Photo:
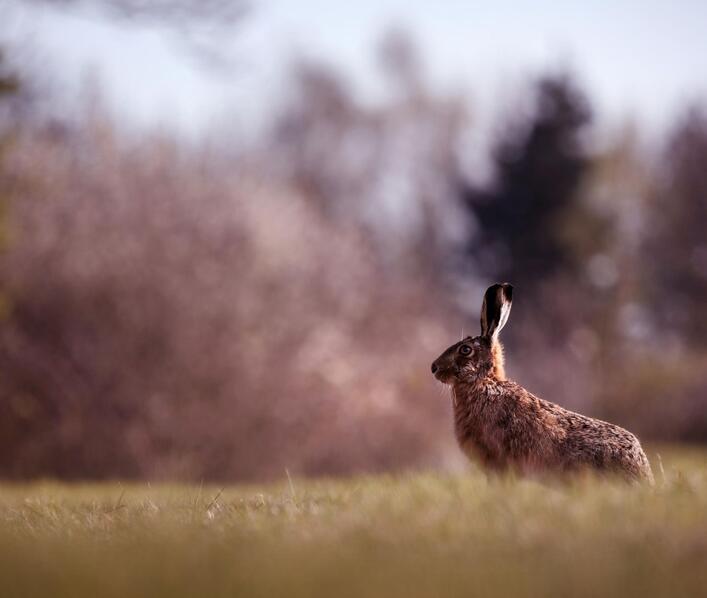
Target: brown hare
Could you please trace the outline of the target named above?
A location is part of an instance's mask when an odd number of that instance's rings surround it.
[[[618,474],[632,481],[644,480],[653,483],[653,477],[649,462],[637,438],[622,427],[572,412],[535,396],[516,383],[505,379],[503,349],[497,337],[508,319],[511,308],[513,286],[505,283],[492,285],[485,293],[481,313],[481,336],[465,338],[447,349],[432,365],[432,372],[438,380],[451,386],[452,390],[456,438],[462,450],[491,470],[512,469],[524,474],[580,471],[585,469]]]

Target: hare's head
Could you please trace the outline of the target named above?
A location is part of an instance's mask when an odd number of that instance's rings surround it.
[[[498,340],[498,334],[507,321],[511,308],[513,287],[507,283],[493,285],[486,290],[481,311],[481,336],[467,337],[447,349],[432,364],[432,372],[438,380],[448,384],[485,377],[492,374],[499,379],[504,379],[502,348]]]

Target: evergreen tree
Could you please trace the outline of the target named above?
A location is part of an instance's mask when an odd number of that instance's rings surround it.
[[[495,183],[489,190],[465,189],[463,200],[475,217],[480,230],[470,247],[481,271],[495,279],[513,281],[524,286],[527,292],[544,279],[558,272],[577,269],[563,226],[567,213],[576,207],[579,188],[589,162],[581,137],[590,119],[590,111],[586,100],[566,75],[542,78],[536,85],[534,106],[529,121],[511,129],[497,145],[494,152]]]
[[[707,309],[704,298],[707,294],[707,176],[707,116],[704,111],[694,108],[687,112],[673,132],[662,157],[663,170],[655,196],[650,204],[649,227],[650,232],[646,248],[647,279],[653,311],[657,317],[660,330],[684,340],[693,347],[707,347]]]

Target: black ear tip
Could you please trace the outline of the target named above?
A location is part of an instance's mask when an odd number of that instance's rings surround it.
[[[501,286],[503,290],[505,296],[508,301],[512,301],[513,290],[514,286],[509,283],[502,283]]]
[[[510,283],[504,282],[502,283],[497,283],[489,287],[486,292],[486,297],[493,297],[498,296],[497,294],[500,289],[503,297],[508,301],[512,301],[513,289],[514,287]]]

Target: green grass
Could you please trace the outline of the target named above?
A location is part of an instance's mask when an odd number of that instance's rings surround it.
[[[266,486],[207,487],[134,484],[69,485],[50,483],[0,486],[0,596],[86,597],[359,596],[704,596],[707,589],[707,452],[663,451],[664,474],[651,454],[658,481],[655,490],[585,477],[563,484],[504,478],[488,479],[477,471],[456,477],[430,473],[331,480],[294,480]]]

